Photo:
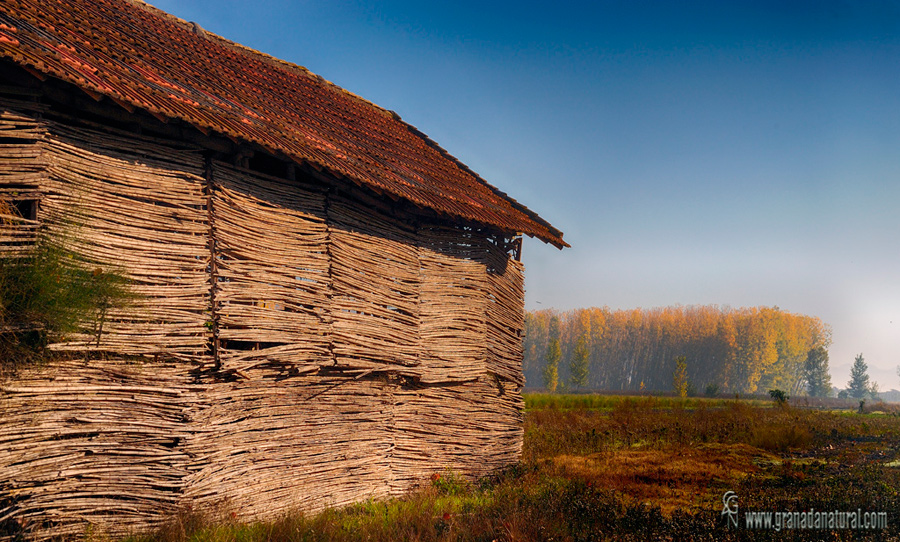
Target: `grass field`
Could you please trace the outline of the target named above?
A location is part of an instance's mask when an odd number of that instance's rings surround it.
[[[160,532],[131,541],[195,541],[458,540],[462,541],[591,540],[900,540],[900,414],[884,410],[866,414],[777,406],[765,401],[608,396],[528,394],[524,447],[522,462],[491,478],[470,483],[449,472],[436,473],[421,489],[402,499],[367,503],[308,516],[295,514],[272,523],[239,524],[227,517],[182,516]],[[761,511],[808,512],[886,512],[887,528],[866,531],[833,528],[779,531],[746,528],[747,512]],[[730,526],[722,511],[725,491],[737,493],[739,527]]]

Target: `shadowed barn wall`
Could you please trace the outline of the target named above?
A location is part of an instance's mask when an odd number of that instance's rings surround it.
[[[0,539],[67,537],[83,533],[87,522],[114,536],[154,526],[181,508],[227,508],[243,519],[270,518],[293,509],[313,510],[402,493],[435,471],[451,468],[468,476],[482,475],[516,461],[522,448],[521,337],[523,322],[522,266],[507,254],[505,239],[488,231],[396,209],[390,201],[300,175],[293,179],[271,176],[213,159],[204,149],[188,143],[86,124],[60,115],[42,115],[33,102],[0,101],[0,191],[39,195],[37,220],[46,239],[61,239],[90,265],[127,275],[138,298],[128,306],[112,309],[101,325],[58,340],[54,347],[62,360],[21,370],[0,382],[0,527]],[[4,228],[4,243],[22,231]]]

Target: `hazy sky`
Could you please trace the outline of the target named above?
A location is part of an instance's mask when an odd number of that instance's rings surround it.
[[[152,4],[225,37],[297,64],[402,116],[488,180],[563,230],[572,248],[560,251],[531,239],[525,246],[527,307],[567,309],[586,306],[621,308],[703,304],[737,307],[765,305],[819,317],[834,328],[830,359],[834,385],[845,385],[854,356],[862,352],[882,390],[900,387],[895,368],[900,360],[900,1],[771,1],[647,2],[636,0],[597,2],[384,2],[379,5],[341,0],[151,0]]]

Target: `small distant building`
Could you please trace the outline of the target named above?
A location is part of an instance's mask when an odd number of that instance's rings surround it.
[[[52,348],[67,355],[45,366],[22,369],[0,382],[0,540],[64,538],[83,534],[87,523],[113,536],[153,527],[183,508],[229,510],[241,519],[266,519],[296,508],[310,510],[403,493],[432,473],[449,468],[472,477],[515,463],[522,446],[523,270],[519,258],[523,233],[563,248],[562,233],[480,177],[394,113],[366,101],[301,68],[234,43],[135,0],[14,0],[0,4],[0,196],[22,216],[1,228],[0,247],[19,248],[40,234],[64,236],[69,248],[96,267],[126,274],[138,299],[107,314],[102,332],[58,337]]]

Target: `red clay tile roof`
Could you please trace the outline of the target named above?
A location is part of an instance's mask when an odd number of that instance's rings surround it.
[[[460,218],[534,236],[558,247],[568,246],[559,231],[524,206],[492,186],[413,127],[401,121],[399,117],[328,82],[302,68],[228,41],[138,1],[118,0],[4,0],[0,5],[0,55],[17,63],[111,99],[129,108],[137,107],[163,118],[180,119],[207,133],[214,132],[259,145],[276,155],[281,153],[301,163],[307,163],[376,190],[409,200],[417,205]]]

